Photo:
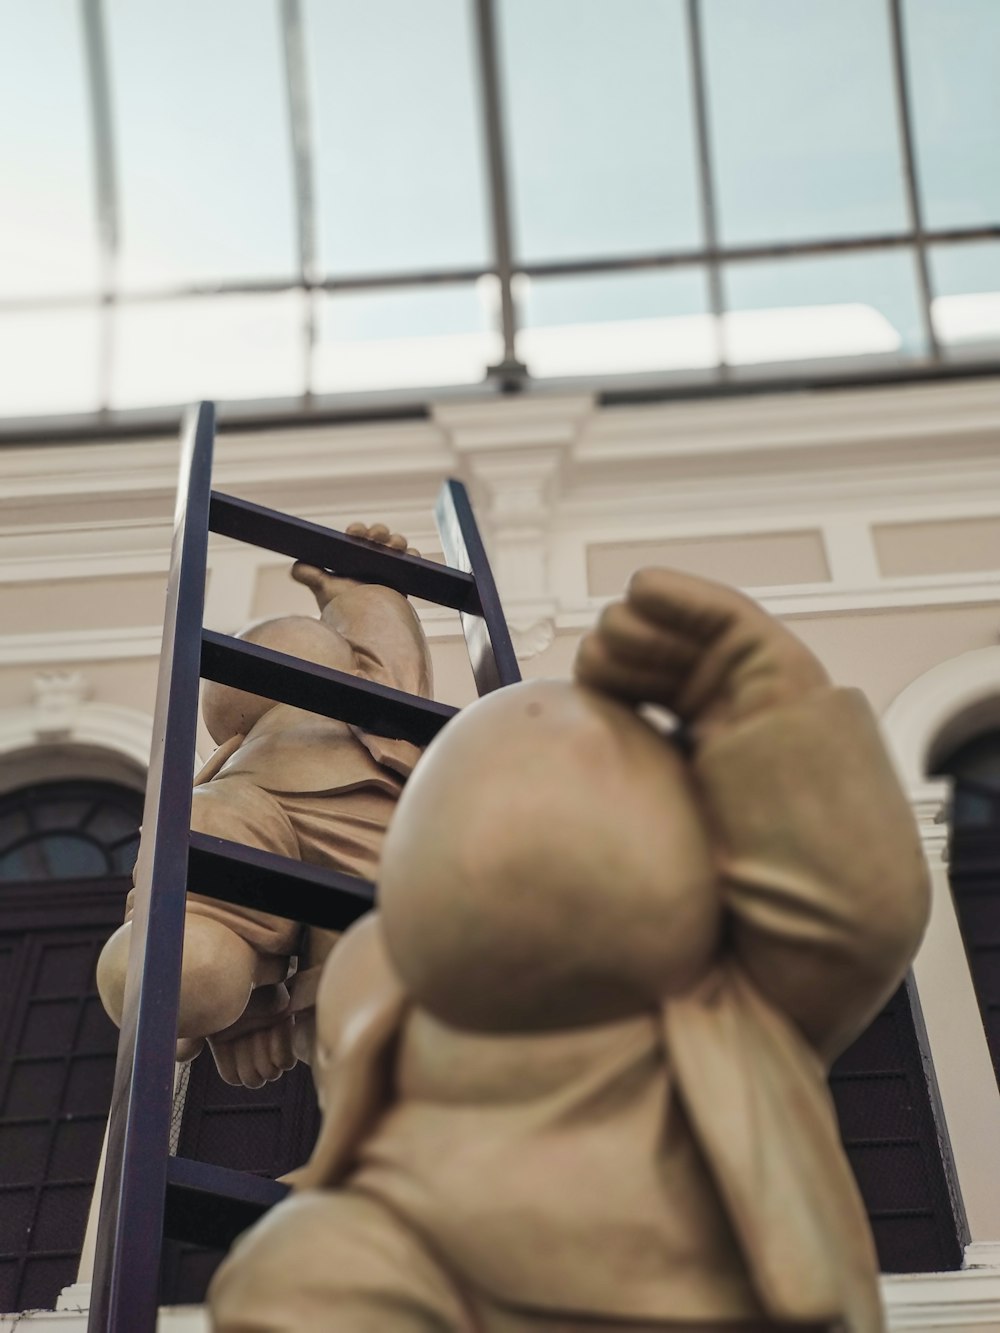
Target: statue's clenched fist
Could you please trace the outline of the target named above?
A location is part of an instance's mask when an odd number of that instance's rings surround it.
[[[594,629],[581,642],[575,665],[576,678],[582,683],[630,701],[667,706],[688,728],[698,742],[760,711],[797,700],[829,685],[825,670],[808,648],[753,600],[732,589],[695,576],[652,567],[637,572],[629,582],[624,600],[607,606]]]

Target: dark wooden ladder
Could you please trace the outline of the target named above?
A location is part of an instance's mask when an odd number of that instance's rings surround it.
[[[203,629],[208,534],[214,532],[460,611],[479,694],[521,679],[496,589],[465,488],[457,480],[444,483],[435,513],[448,566],[388,551],[350,536],[211,491],[214,407],[206,402],[188,412],[182,432],[183,450],[139,866],[130,958],[142,964],[130,967],[112,1100],[88,1333],[155,1333],[162,1237],[224,1247],[286,1193],[286,1186],[259,1177],[168,1155],[186,892],[189,879],[197,878],[199,892],[320,927],[342,929],[372,908],[372,883],[189,830],[200,678],[208,678],[358,725],[375,734],[427,744],[455,712],[454,708]]]

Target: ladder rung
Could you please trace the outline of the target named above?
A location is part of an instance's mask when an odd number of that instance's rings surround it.
[[[168,1238],[217,1249],[227,1249],[239,1235],[288,1194],[289,1187],[277,1181],[181,1157],[170,1157],[168,1161],[164,1232]]]
[[[201,674],[205,678],[242,689],[354,725],[380,736],[406,740],[425,746],[458,710],[453,707],[414,695],[210,630],[202,631]]]
[[[302,862],[207,834],[191,832],[188,860],[188,890],[203,895],[326,929],[343,930],[373,907],[376,887],[368,880]]]
[[[211,495],[209,526],[211,531],[335,571],[340,575],[390,587],[405,595],[417,596],[431,602],[474,614],[482,614],[476,583],[470,574],[424,559],[382,549],[366,541],[233,497],[213,491]]]

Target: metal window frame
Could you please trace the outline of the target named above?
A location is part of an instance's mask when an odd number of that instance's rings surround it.
[[[491,264],[376,273],[322,273],[317,248],[315,157],[306,63],[307,35],[301,0],[276,0],[289,119],[297,256],[295,277],[123,290],[119,284],[120,202],[104,0],[79,0],[83,29],[101,266],[101,289],[97,296],[0,299],[0,315],[32,310],[102,309],[99,411],[53,417],[8,418],[0,422],[0,440],[29,440],[37,436],[86,437],[96,429],[126,434],[175,424],[180,407],[111,410],[111,384],[115,361],[114,312],[119,305],[234,295],[304,293],[307,307],[302,330],[303,392],[266,403],[243,400],[226,405],[223,420],[264,423],[306,420],[354,412],[366,418],[419,413],[429,397],[512,390],[591,389],[616,401],[637,390],[645,397],[717,393],[766,383],[776,391],[809,383],[865,382],[857,364],[823,365],[802,361],[774,363],[749,375],[728,364],[724,342],[725,295],[722,276],[725,264],[907,249],[914,256],[917,297],[927,353],[904,356],[894,368],[884,357],[871,359],[871,379],[914,370],[923,378],[961,377],[1000,371],[1000,358],[949,361],[934,330],[929,246],[1000,239],[1000,225],[928,229],[924,224],[907,58],[903,0],[884,0],[890,35],[890,60],[908,226],[899,231],[744,245],[724,245],[719,236],[701,0],[684,0],[704,245],[697,248],[519,262],[513,228],[496,0],[467,0],[472,19],[493,251]],[[678,267],[703,268],[707,278],[708,312],[716,322],[717,365],[700,373],[665,369],[654,376],[586,375],[563,381],[533,378],[517,357],[518,322],[513,283],[516,277],[547,278],[664,270]],[[485,368],[483,384],[430,386],[420,390],[380,390],[359,394],[316,394],[312,371],[317,337],[315,306],[319,294],[427,288],[445,284],[470,284],[487,275],[498,281],[503,355],[499,364]]]

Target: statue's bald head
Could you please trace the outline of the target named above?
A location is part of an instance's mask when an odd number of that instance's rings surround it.
[[[650,1005],[699,976],[714,949],[721,913],[707,838],[685,763],[673,745],[628,708],[585,688],[559,682],[532,682],[503,689],[465,709],[430,747],[405,790],[386,837],[380,880],[380,904],[390,953],[413,998],[448,1022],[477,1029],[527,1030],[611,1020]]]
[[[237,637],[251,643],[338,670],[355,672],[356,664],[351,647],[334,628],[321,619],[305,616],[289,616],[260,622],[243,629]],[[202,714],[213,740],[219,745],[238,733],[246,735],[257,721],[274,706],[275,701],[228,685],[206,681],[202,693]]]

